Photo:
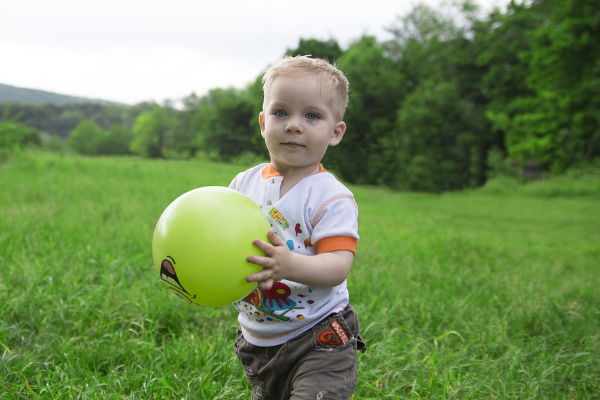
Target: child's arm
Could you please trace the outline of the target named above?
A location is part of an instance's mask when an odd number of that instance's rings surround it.
[[[285,279],[315,287],[332,287],[341,284],[349,274],[355,255],[350,251],[343,250],[318,254],[314,256],[309,256],[291,252],[283,240],[270,229],[268,237],[272,244],[256,239],[253,244],[265,253],[265,257],[253,256],[248,257],[248,262],[264,267],[262,271],[245,277],[248,282],[258,282],[260,289],[269,290],[275,281]]]

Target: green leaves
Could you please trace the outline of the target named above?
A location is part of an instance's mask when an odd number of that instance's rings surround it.
[[[350,99],[345,118],[348,129],[341,144],[327,153],[324,163],[337,171],[345,180],[355,183],[371,183],[384,184],[394,172],[394,168],[388,168],[395,163],[395,150],[393,125],[396,111],[403,95],[402,89],[403,81],[395,63],[385,55],[385,48],[372,37],[365,36],[350,46],[337,64],[350,80]]]
[[[69,143],[70,147],[80,154],[87,155],[95,155],[99,153],[99,146],[105,135],[104,131],[99,127],[97,123],[91,120],[85,120],[77,125],[77,126],[73,131],[69,139]]]
[[[174,140],[178,125],[178,121],[168,109],[155,105],[150,109],[142,112],[137,118],[133,130],[135,136],[130,149],[135,153],[146,157],[153,158],[163,157],[165,149],[173,148],[177,142]]]
[[[235,158],[247,152],[254,153],[261,153],[257,144],[263,147],[262,141],[255,140],[260,137],[255,128],[251,126],[251,121],[258,125],[258,115],[254,113],[254,106],[253,99],[248,96],[248,91],[241,91],[231,88],[229,89],[214,89],[201,99],[198,110],[192,120],[193,141],[201,149],[215,159],[226,161],[231,161]]]
[[[458,86],[455,82],[441,83],[426,80],[415,92],[408,96],[399,113],[396,127],[400,135],[400,144],[398,153],[399,163],[402,167],[395,182],[395,188],[431,192],[438,192],[469,187],[471,183],[479,181],[483,172],[482,157],[476,155],[483,152],[482,143],[475,121],[470,114],[470,103],[460,96]]]
[[[40,135],[36,130],[20,124],[14,121],[11,120],[7,121],[0,121],[0,150],[8,150],[18,148],[30,144],[40,144],[41,142]]]
[[[505,15],[493,14],[487,34],[481,33],[476,40],[490,44],[481,54],[478,61],[488,69],[484,81],[489,87],[487,95],[489,101],[486,115],[495,128],[504,134],[507,155],[522,164],[529,162],[539,163],[549,170],[563,171],[579,163],[589,161],[600,155],[600,118],[597,113],[600,108],[600,43],[597,39],[600,35],[600,8],[594,0],[546,0],[527,7],[511,3]]]

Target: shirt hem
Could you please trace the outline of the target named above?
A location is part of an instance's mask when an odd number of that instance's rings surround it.
[[[283,332],[279,334],[268,336],[261,336],[253,333],[247,330],[242,326],[241,327],[243,335],[247,342],[258,347],[272,347],[281,345],[309,330],[331,314],[342,311],[346,308],[347,304],[338,304],[327,311],[311,322],[295,329],[291,331]]]

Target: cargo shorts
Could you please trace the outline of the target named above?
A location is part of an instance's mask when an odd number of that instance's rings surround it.
[[[259,347],[246,342],[239,328],[235,345],[236,353],[244,367],[246,376],[252,387],[252,400],[349,399],[356,388],[358,371],[357,362],[357,351],[365,352],[366,347],[360,335],[359,321],[354,308],[349,304],[342,312],[330,315],[306,332],[282,345],[271,347]]]

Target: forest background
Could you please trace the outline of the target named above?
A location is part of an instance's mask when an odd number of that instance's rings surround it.
[[[424,5],[418,5],[389,28],[394,39],[382,42],[371,36],[360,37],[343,50],[335,40],[301,39],[297,48],[286,50],[285,55],[308,54],[335,62],[348,75],[351,85],[350,102],[345,119],[349,127],[340,150],[327,153],[324,164],[348,183],[386,186],[396,190],[434,192],[452,191],[481,186],[492,176],[509,175],[526,179],[578,169],[599,169],[600,141],[600,5],[596,0],[542,0],[522,3],[511,2],[505,10],[496,9],[484,18],[477,17],[475,4],[467,1],[459,5],[454,15],[443,14]],[[169,100],[163,104],[142,103],[131,106],[101,103],[32,105],[13,102],[0,104],[4,111],[0,126],[0,156],[25,146],[38,145],[57,151],[73,151],[86,155],[138,155],[149,158],[179,158],[206,157],[218,161],[246,163],[267,157],[256,118],[263,105],[260,76],[246,88],[216,88],[201,96],[192,93],[177,106]]]

